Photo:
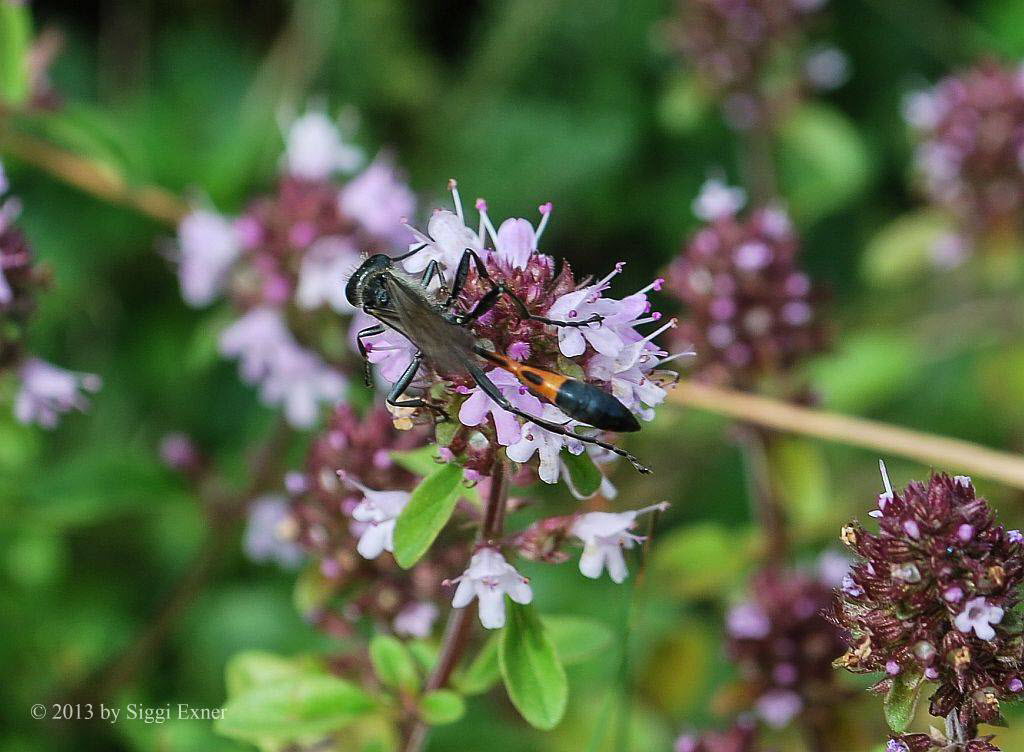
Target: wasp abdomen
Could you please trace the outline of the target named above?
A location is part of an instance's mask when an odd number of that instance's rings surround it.
[[[574,379],[566,379],[558,390],[554,401],[556,406],[563,410],[566,414],[599,429],[617,432],[632,432],[639,431],[641,427],[635,416],[617,399],[594,386]]]

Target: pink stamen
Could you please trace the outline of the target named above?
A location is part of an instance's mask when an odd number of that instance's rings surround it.
[[[664,278],[656,278],[652,283],[633,294],[636,295],[641,295],[646,293],[652,290],[656,291],[660,291],[664,283]]]
[[[487,203],[483,198],[477,200],[476,207],[480,214],[480,229],[478,233],[482,243],[485,237],[484,233],[485,229],[490,236],[496,249],[497,246],[497,233],[489,217]]]
[[[616,263],[613,271],[594,285],[593,286],[595,289],[600,290],[607,289],[609,281],[622,272],[626,262],[622,261]]]
[[[372,493],[372,490],[367,487],[353,477],[343,469],[336,470],[337,477],[343,482],[356,489],[366,494]]]
[[[544,231],[549,220],[549,217],[553,207],[551,202],[540,205],[538,208],[542,215],[542,219],[538,226],[535,235],[535,242],[539,243],[540,238]]]

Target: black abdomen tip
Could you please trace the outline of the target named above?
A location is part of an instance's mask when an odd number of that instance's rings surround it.
[[[556,405],[570,416],[599,429],[617,432],[638,432],[641,427],[635,416],[620,402],[610,395],[593,386],[577,380],[570,379],[563,383],[556,396]]]

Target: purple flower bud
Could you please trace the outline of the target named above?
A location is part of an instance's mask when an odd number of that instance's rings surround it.
[[[957,536],[961,541],[966,542],[970,541],[974,535],[974,527],[965,523],[958,527],[957,532]]]

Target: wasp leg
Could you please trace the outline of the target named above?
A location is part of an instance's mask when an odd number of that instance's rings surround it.
[[[424,243],[420,245],[404,254],[397,256],[392,257],[392,261],[403,261],[409,258],[419,252],[425,248],[430,244]]]
[[[466,248],[462,257],[449,302],[452,302],[462,288],[467,274],[470,260],[474,263],[478,274],[491,285],[491,289],[478,301],[473,310],[458,317],[458,323],[463,324],[476,320],[493,308],[500,296],[504,294],[515,304],[523,318],[536,321],[558,327],[578,328],[601,322],[604,318],[597,313],[585,320],[572,322],[556,320],[532,314],[524,302],[502,283],[494,281],[489,275],[483,262],[474,250]]]
[[[427,408],[444,418],[448,417],[447,413],[441,408],[421,398],[415,398],[401,399],[405,391],[415,378],[423,360],[423,354],[418,352],[413,357],[409,365],[400,377],[392,386],[386,398],[386,403],[394,407],[405,408]]]
[[[378,324],[362,329],[356,333],[356,340],[358,349],[364,364],[364,382],[367,387],[371,386],[372,382],[371,373],[371,365],[368,359],[368,352],[363,342],[364,337],[379,335],[385,332],[385,328],[383,324]]]
[[[515,407],[501,392],[478,366],[471,364],[467,364],[467,369],[475,381],[489,398],[504,409],[550,432],[595,445],[610,451],[626,459],[639,473],[648,474],[652,471],[641,463],[635,456],[623,449],[593,437],[573,433],[561,425],[529,414]]]
[[[421,287],[428,288],[435,277],[440,278],[440,291],[447,294],[447,282],[445,278],[444,273],[437,260],[431,260],[420,279]],[[443,305],[446,308],[451,297],[450,294]]]

